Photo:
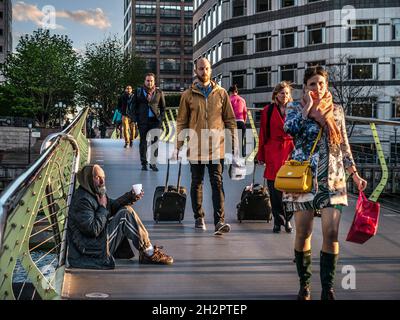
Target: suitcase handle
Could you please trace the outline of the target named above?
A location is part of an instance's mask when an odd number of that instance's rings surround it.
[[[178,173],[177,190],[179,194],[181,180],[181,176],[182,160],[180,160],[180,162],[178,157],[179,165]],[[165,185],[164,192],[167,192],[168,190],[169,173],[170,169],[170,159],[168,159],[167,162],[167,172]]]
[[[252,179],[252,185],[254,188],[255,180],[255,175],[257,166],[257,162],[255,162],[254,165],[254,167]],[[263,188],[267,187],[266,186],[266,180],[264,177],[263,182]]]

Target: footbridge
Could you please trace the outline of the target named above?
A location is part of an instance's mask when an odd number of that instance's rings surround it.
[[[153,221],[152,204],[154,188],[165,183],[166,164],[159,164],[160,172],[141,171],[138,139],[134,143],[133,148],[124,149],[123,139],[86,139],[86,119],[88,110],[83,110],[63,132],[48,137],[44,143],[41,157],[0,195],[0,299],[202,299],[221,300],[271,299],[288,300],[295,299],[298,287],[296,269],[293,259],[294,233],[272,233],[272,224],[264,222],[237,222],[236,209],[243,188],[251,183],[251,175],[240,181],[231,181],[225,169],[224,177],[226,221],[232,225],[232,232],[221,237],[213,235],[211,188],[206,176],[204,187],[204,205],[208,230],[196,231],[189,196],[187,200],[185,217],[182,223],[157,223]],[[145,197],[133,206],[142,219],[154,244],[163,246],[167,253],[174,257],[174,264],[170,266],[142,265],[138,264],[138,254],[130,260],[118,260],[115,270],[91,270],[69,269],[66,263],[68,211],[72,195],[77,186],[76,173],[84,163],[95,163],[104,167],[109,196],[114,198],[127,191],[136,183],[143,183]],[[377,235],[362,245],[346,242],[345,239],[353,219],[357,197],[353,194],[349,200],[349,206],[343,210],[339,235],[341,252],[337,272],[336,289],[338,299],[400,299],[400,213],[398,209],[382,205]],[[367,192],[372,201],[380,201],[381,193],[395,187],[399,177],[389,170],[378,139],[388,125],[400,125],[399,121],[392,123],[371,119],[349,117],[348,122],[373,132],[380,171],[368,171],[373,180]],[[319,270],[319,253],[322,243],[321,221],[317,216],[314,221],[312,294],[317,300],[320,293]],[[160,159],[169,153],[176,138],[175,129],[176,109],[169,109],[160,139]],[[258,142],[253,109],[250,113],[249,127],[252,132],[247,160],[252,163],[257,152]],[[181,184],[190,190],[190,167],[184,164]],[[256,170],[256,182],[262,182],[262,168]],[[177,170],[172,169],[171,183],[175,183]],[[349,190],[355,189],[349,184]]]

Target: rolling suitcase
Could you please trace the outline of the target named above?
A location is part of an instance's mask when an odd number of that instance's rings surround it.
[[[179,221],[179,224],[184,219],[184,215],[186,203],[187,193],[185,188],[180,186],[181,174],[181,170],[182,162],[179,163],[178,178],[177,186],[168,185],[170,165],[170,161],[168,160],[166,181],[164,186],[158,186],[155,191],[153,201],[153,217],[157,224],[160,221]]]
[[[237,206],[237,217],[240,223],[244,220],[265,220],[269,223],[272,219],[272,210],[268,190],[265,184],[265,178],[263,185],[255,184],[255,180],[256,164],[253,173],[253,178],[251,186],[246,186],[243,191],[241,197],[241,202]]]

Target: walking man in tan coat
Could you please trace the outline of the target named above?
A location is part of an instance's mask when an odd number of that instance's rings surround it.
[[[231,227],[225,221],[224,202],[223,173],[225,153],[225,129],[228,129],[234,151],[234,157],[237,156],[237,129],[235,116],[231,105],[229,96],[226,90],[211,80],[211,67],[208,59],[202,58],[196,62],[195,71],[197,78],[190,88],[183,93],[180,102],[177,120],[177,145],[173,157],[177,159],[178,151],[183,145],[184,139],[183,130],[189,129],[188,156],[191,168],[191,199],[195,222],[195,228],[206,230],[205,215],[202,205],[203,195],[202,191],[205,169],[207,167],[212,188],[212,199],[214,210],[215,235],[221,235],[230,231]]]

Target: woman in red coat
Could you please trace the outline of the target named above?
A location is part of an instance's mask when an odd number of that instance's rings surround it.
[[[259,141],[259,149],[257,158],[260,164],[266,164],[264,176],[267,181],[271,202],[274,219],[274,223],[273,232],[278,234],[281,230],[281,226],[285,226],[285,231],[289,233],[293,231],[290,222],[292,213],[286,213],[282,203],[282,192],[274,188],[274,183],[277,173],[280,168],[289,157],[294,147],[293,140],[291,136],[284,132],[283,127],[285,119],[285,113],[287,104],[292,101],[291,92],[292,88],[288,82],[283,81],[276,86],[272,95],[272,103],[266,106],[261,113],[261,117]]]

